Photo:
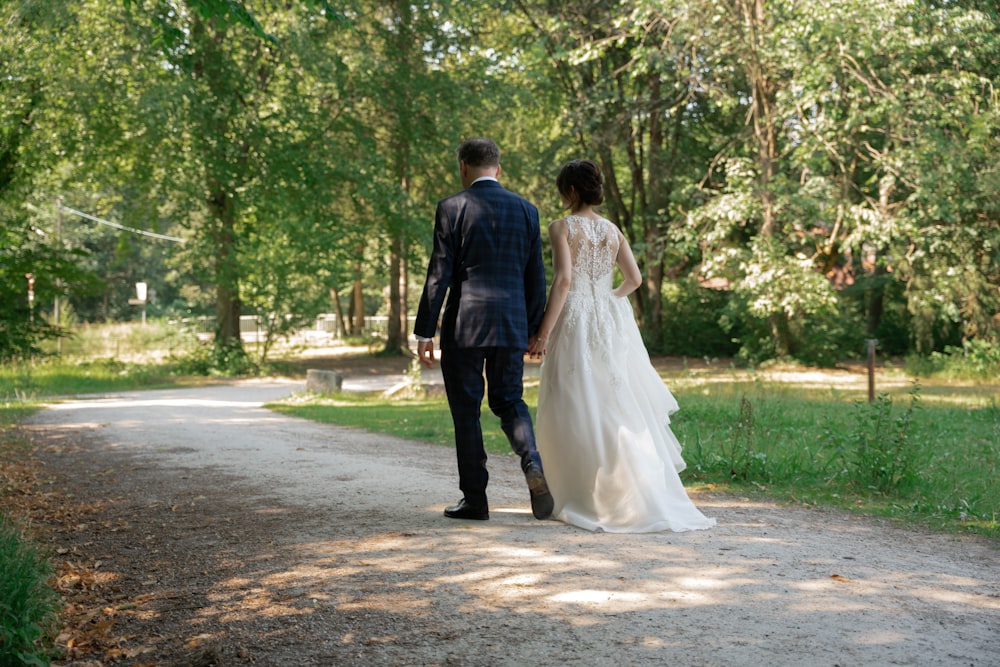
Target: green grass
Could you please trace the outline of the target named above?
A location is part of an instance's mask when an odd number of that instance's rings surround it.
[[[1000,408],[997,403],[965,405],[925,398],[921,387],[910,388],[906,394],[881,394],[874,403],[792,388],[732,385],[720,391],[677,396],[683,408],[674,421],[674,429],[685,448],[691,476],[802,503],[842,507],[915,522],[947,530],[969,531],[1000,537],[1000,486],[995,479],[1000,456]]]
[[[840,391],[719,377],[710,383],[682,378],[669,379],[681,406],[671,425],[683,446],[688,468],[682,475],[688,485],[709,485],[740,493],[805,504],[831,506],[883,516],[949,531],[965,531],[1000,538],[1000,484],[996,480],[1000,451],[1000,402],[986,390],[966,392],[962,386],[916,387],[899,382],[869,405],[864,391]],[[283,413],[449,446],[454,442],[450,415],[444,398],[396,400],[370,395],[341,394],[334,398],[295,398],[269,407]],[[496,419],[484,405],[483,428],[487,450],[494,455],[510,455],[510,449]],[[537,388],[528,386],[524,395],[533,412],[537,401]]]
[[[29,400],[37,398],[128,390],[147,389],[176,385],[191,380],[179,374],[174,366],[165,364],[124,362],[113,359],[79,360],[50,358],[20,363],[0,365],[0,401]]]
[[[162,362],[167,359],[185,355],[198,348],[197,335],[190,326],[172,324],[165,320],[152,318],[144,325],[133,323],[121,323],[85,324],[73,326],[69,336],[58,341],[47,341],[42,348],[47,353],[70,359],[113,359],[134,363]]]
[[[18,529],[13,522],[0,515],[0,665],[50,665],[53,650],[59,600],[58,595],[49,584],[53,572],[50,564],[29,541],[22,538]]]
[[[32,542],[24,537],[18,525],[0,511],[0,665],[49,665],[54,651],[54,643],[60,599],[50,584],[53,573],[51,565]],[[0,463],[27,450],[30,445],[12,432],[10,427],[35,410],[32,405],[0,403]],[[0,483],[0,501],[8,491],[5,484]],[[0,474],[0,482],[4,482],[4,476]]]

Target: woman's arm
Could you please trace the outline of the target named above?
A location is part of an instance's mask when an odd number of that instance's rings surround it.
[[[623,275],[624,279],[622,283],[614,290],[614,295],[618,297],[624,297],[636,290],[642,283],[642,276],[633,253],[624,234],[616,228],[617,233],[620,241],[620,246],[616,259],[616,263]]]
[[[565,218],[550,223],[549,232],[553,256],[554,276],[548,300],[542,321],[536,334],[529,343],[529,353],[533,356],[540,356],[546,352],[546,342],[558,319],[560,313],[565,303],[571,283],[572,261],[568,238],[568,230]]]

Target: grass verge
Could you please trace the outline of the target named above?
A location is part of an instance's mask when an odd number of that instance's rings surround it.
[[[14,519],[6,515],[6,509],[0,509],[0,665],[49,665],[55,650],[54,644],[58,623],[57,616],[60,606],[60,598],[52,586],[53,570],[51,565]],[[11,426],[34,410],[31,406],[0,404],[0,500],[5,500],[7,495],[16,490],[17,485],[7,474],[8,464],[26,450],[26,444],[12,433]]]
[[[58,621],[59,597],[50,584],[53,574],[51,565],[31,542],[23,537],[19,528],[13,521],[0,514],[0,665],[50,665]]]
[[[75,360],[50,359],[0,365],[0,401],[28,401],[43,397],[53,397],[117,391],[162,388],[198,381],[190,375],[180,372],[177,366],[168,364],[123,362],[115,359]]]

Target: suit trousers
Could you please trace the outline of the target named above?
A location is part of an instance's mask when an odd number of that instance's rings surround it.
[[[480,419],[482,402],[488,389],[488,406],[498,418],[514,452],[520,457],[522,472],[534,465],[541,469],[541,460],[536,448],[534,431],[530,412],[523,399],[524,350],[512,348],[449,348],[441,350],[441,368],[450,409],[453,418],[460,487],[467,503],[479,507],[488,507],[486,491],[489,476],[486,466],[487,457],[484,446]]]

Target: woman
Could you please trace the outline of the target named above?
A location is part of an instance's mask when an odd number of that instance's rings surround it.
[[[543,357],[536,423],[537,445],[554,502],[553,518],[591,531],[630,532],[682,531],[712,527],[716,520],[705,517],[689,500],[678,474],[685,467],[679,443],[669,428],[669,414],[677,410],[677,403],[653,367],[644,346],[627,296],[641,284],[641,273],[625,237],[615,225],[592,210],[603,201],[603,177],[597,164],[589,159],[565,164],[556,181],[563,205],[572,213],[549,224],[555,274],[547,307],[537,335],[530,342],[529,353]],[[616,265],[625,279],[615,288],[612,283]]]

